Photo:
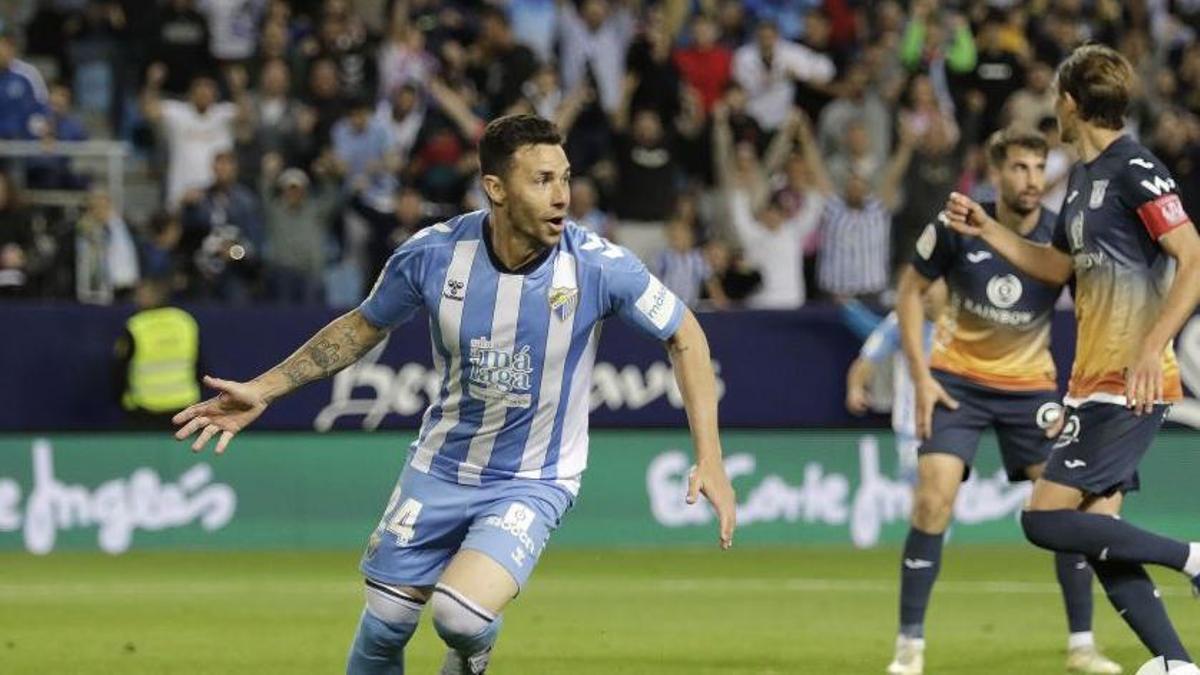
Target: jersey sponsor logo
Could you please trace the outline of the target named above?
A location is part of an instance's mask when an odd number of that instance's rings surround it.
[[[645,290],[635,303],[635,307],[659,330],[663,330],[669,322],[674,312],[677,300],[674,294],[668,289],[653,275],[649,275],[650,280]]]
[[[1105,253],[1100,251],[1089,253],[1078,253],[1074,255],[1072,259],[1074,269],[1078,271],[1088,270],[1092,268],[1104,265],[1107,261],[1107,257]]]
[[[1051,428],[1060,418],[1063,412],[1063,405],[1053,401],[1048,401],[1039,407],[1035,415],[1036,425],[1043,430]]]
[[[1167,193],[1171,193],[1175,191],[1176,187],[1175,181],[1171,178],[1166,178],[1157,175],[1151,180],[1141,180],[1140,185],[1155,196],[1159,197]]]
[[[453,300],[461,302],[465,299],[465,290],[466,284],[459,279],[447,279],[443,293],[443,297]]]
[[[548,300],[551,311],[561,320],[565,320],[569,318],[574,311],[578,301],[578,289],[570,287],[552,287],[548,294]]]
[[[503,406],[527,408],[532,404],[531,389],[533,368],[531,351],[528,345],[516,350],[505,350],[497,348],[489,338],[480,337],[471,340],[469,360],[471,367],[470,376],[470,393],[474,398],[499,401]]]
[[[514,550],[523,552],[519,556],[521,560],[517,560],[519,554],[513,553],[514,561],[519,565],[523,564],[525,553],[536,556],[538,552],[538,546],[529,535],[529,531],[536,518],[536,513],[529,507],[520,503],[512,503],[503,516],[491,515],[484,519],[485,524],[499,529],[513,536],[520,542],[520,546]]]
[[[1089,207],[1092,209],[1099,209],[1103,204],[1104,199],[1109,180],[1097,180],[1092,183],[1091,194],[1089,200]]]
[[[991,253],[987,251],[973,251],[967,253],[966,256],[967,260],[972,263],[979,263],[992,258],[993,257]]]
[[[1070,194],[1066,197],[1066,204],[1070,204],[1078,197],[1079,191],[1077,190],[1072,190]]]
[[[1063,462],[1064,466],[1069,469],[1073,469],[1085,467],[1087,466],[1087,462],[1083,460],[1077,459],[1068,459]]]
[[[937,236],[936,227],[933,223],[928,223],[916,243],[916,251],[921,258],[926,260],[930,259],[936,245]],[[939,219],[945,219],[945,213],[939,214]]]
[[[1016,304],[1021,298],[1023,291],[1022,283],[1014,274],[993,276],[987,283],[986,292],[989,301],[998,308],[1007,309]]]
[[[1141,167],[1145,169],[1150,170],[1154,168],[1154,164],[1142,158],[1138,157],[1129,160],[1128,164]]]
[[[1002,325],[1021,326],[1030,323],[1036,316],[1035,312],[1006,309],[1000,309],[965,297],[961,302],[964,309],[988,321]]]
[[[1080,211],[1071,221],[1068,228],[1068,233],[1070,240],[1070,244],[1073,251],[1080,251],[1084,246],[1083,232],[1084,222],[1084,215]]]

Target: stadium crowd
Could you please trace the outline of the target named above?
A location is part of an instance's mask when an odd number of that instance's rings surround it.
[[[579,0],[438,1],[423,0],[15,0],[0,7],[0,140],[41,140],[47,149],[37,157],[0,159],[0,295],[109,303],[126,299],[141,278],[167,281],[179,299],[353,305],[360,299],[393,248],[423,226],[486,203],[477,180],[475,145],[487,120],[505,113],[530,110],[555,121],[564,132],[573,172],[571,214],[577,223],[632,249],[687,303],[701,307],[793,308],[821,299],[886,304],[898,265],[951,189],[988,199],[983,143],[991,132],[1011,122],[1042,130],[1051,140],[1045,203],[1057,210],[1071,157],[1055,137],[1053,67],[1075,46],[1093,40],[1119,47],[1142,77],[1130,129],[1169,166],[1188,212],[1200,214],[1200,4],[1197,0],[911,0]],[[97,181],[54,152],[55,142],[90,138],[128,140],[162,190],[143,222],[127,218]],[[87,190],[82,206],[39,206],[24,199],[27,190]]]

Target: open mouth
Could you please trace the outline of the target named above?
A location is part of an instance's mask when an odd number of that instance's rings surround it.
[[[550,218],[545,221],[549,223],[557,230],[562,230],[565,225],[565,217],[561,216],[557,216],[559,217]]]

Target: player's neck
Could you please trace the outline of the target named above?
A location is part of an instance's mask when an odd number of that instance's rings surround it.
[[[1081,124],[1074,145],[1082,162],[1088,163],[1094,160],[1101,154],[1114,142],[1123,135],[1124,131],[1104,128]]]
[[[545,248],[531,238],[520,235],[513,226],[510,219],[497,209],[489,213],[487,230],[490,247],[498,262],[511,272],[522,269],[544,252]]]
[[[1023,215],[1010,208],[1003,199],[997,199],[996,206],[997,221],[1005,227],[1022,235],[1027,234],[1035,228],[1040,217],[1040,208],[1035,209]]]

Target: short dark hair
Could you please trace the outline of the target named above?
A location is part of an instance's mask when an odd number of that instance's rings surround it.
[[[1009,126],[994,132],[987,141],[986,148],[989,164],[996,168],[1002,166],[1008,157],[1009,148],[1018,147],[1038,153],[1044,157],[1048,154],[1049,148],[1048,142],[1043,134],[1032,129],[1013,126]]]
[[[554,123],[537,115],[521,113],[499,117],[486,126],[478,149],[481,174],[503,176],[509,168],[513,155],[522,147],[532,145],[562,145],[563,139]]]
[[[1058,67],[1057,78],[1060,94],[1069,94],[1077,104],[1081,119],[1103,128],[1118,130],[1124,128],[1124,118],[1130,104],[1133,79],[1133,69],[1125,57],[1110,47],[1098,44],[1088,44],[1075,49]]]

